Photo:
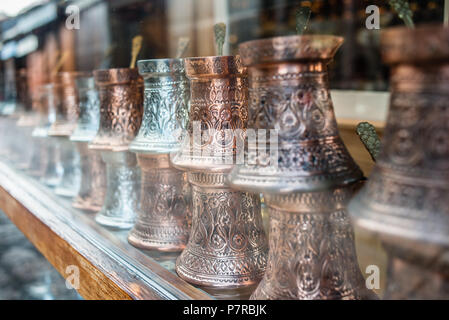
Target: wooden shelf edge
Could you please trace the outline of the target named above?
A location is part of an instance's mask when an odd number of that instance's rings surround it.
[[[80,279],[78,291],[83,298],[90,299],[212,299],[209,295],[185,282],[164,268],[152,259],[136,249],[124,247],[105,239],[93,232],[83,230],[83,225],[65,208],[56,201],[47,192],[40,190],[38,184],[30,182],[27,177],[11,168],[4,163],[0,161],[0,207],[11,220],[65,279],[68,275],[66,271],[68,266],[73,265],[78,267]]]

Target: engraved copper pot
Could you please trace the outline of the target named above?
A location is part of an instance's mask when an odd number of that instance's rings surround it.
[[[366,290],[363,277],[359,269],[354,247],[353,229],[348,222],[345,210],[355,184],[362,178],[362,173],[349,154],[339,135],[329,90],[327,66],[342,43],[342,38],[331,36],[289,36],[245,42],[239,47],[243,62],[248,67],[249,79],[248,151],[244,162],[235,166],[229,176],[229,182],[235,189],[256,192],[263,192],[270,216],[269,251],[266,274],[253,295],[252,299],[354,299],[371,297],[371,292]],[[257,142],[250,139],[258,136]]]
[[[427,25],[414,29],[392,28],[382,33],[381,40],[383,60],[391,66],[391,101],[380,154],[370,178],[364,187],[351,202],[349,208],[351,216],[360,228],[378,235],[383,242],[390,257],[390,264],[385,298],[436,299],[449,298],[449,262],[447,255],[449,244],[449,85],[449,29],[439,25]]]
[[[76,91],[76,79],[84,75],[83,73],[75,72],[62,72],[57,75],[57,80],[61,84],[54,89],[59,91],[61,102],[56,105],[57,109],[56,118],[49,130],[48,135],[57,138],[63,169],[63,175],[59,184],[55,188],[55,193],[58,195],[71,198],[76,196],[80,187],[81,177],[80,158],[75,146],[70,140],[70,136],[75,129],[78,117],[78,99]]]
[[[76,82],[78,95],[79,115],[77,126],[69,139],[76,144],[80,156],[81,164],[81,182],[78,194],[72,203],[73,207],[83,210],[94,212],[100,211],[103,204],[106,192],[106,167],[99,151],[93,150],[88,148],[88,143],[95,137],[99,127],[100,115],[100,105],[98,93],[95,87],[95,82],[93,76],[77,77]]]
[[[190,81],[190,101],[191,105],[189,129],[180,151],[173,157],[172,162],[178,167],[188,171],[188,179],[192,186],[193,214],[191,232],[187,246],[177,260],[176,269],[179,276],[189,282],[200,285],[215,287],[233,287],[257,284],[265,272],[267,252],[267,242],[261,219],[260,196],[232,190],[226,184],[225,177],[233,165],[237,152],[237,147],[243,139],[247,122],[247,78],[246,71],[238,57],[230,56],[190,58],[185,59],[186,74]]]
[[[188,80],[185,75],[183,59],[156,59],[138,61],[139,72],[143,77],[145,82],[144,97],[144,111],[142,125],[137,136],[130,145],[130,150],[136,153],[139,165],[142,173],[141,182],[141,203],[136,222],[128,237],[128,241],[135,246],[145,249],[154,249],[162,251],[180,251],[185,248],[189,236],[191,221],[191,197],[190,186],[183,171],[174,168],[170,163],[170,153],[179,151],[180,133],[185,130],[188,119],[190,90]]]
[[[35,149],[35,145],[32,136],[33,131],[35,127],[40,125],[41,121],[42,110],[46,107],[42,105],[42,88],[41,84],[36,84],[30,92],[32,109],[26,113],[22,113],[16,123],[17,128],[15,130],[12,142],[13,156],[13,160],[17,168],[24,170],[30,170],[32,165],[33,157],[33,153],[28,151]],[[21,143],[17,143],[17,141],[21,141]]]
[[[130,142],[134,139],[138,132],[142,121],[143,105],[143,80],[136,69],[123,68],[119,69],[98,70],[94,71],[95,82],[99,90],[100,106],[100,124],[96,137],[89,143],[89,148],[101,151],[103,160],[106,164],[107,180],[107,189],[104,203],[100,211],[96,216],[96,221],[103,225],[116,228],[127,229],[133,227],[139,206],[139,190],[140,172],[135,154],[128,151]]]

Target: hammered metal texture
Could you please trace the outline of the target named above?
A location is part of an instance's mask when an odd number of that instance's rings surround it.
[[[191,82],[190,101],[191,105],[187,144],[183,143],[180,151],[172,159],[174,165],[188,171],[188,179],[192,186],[193,213],[191,234],[186,247],[176,262],[176,270],[179,276],[189,282],[200,285],[214,287],[236,287],[257,284],[265,271],[267,252],[267,241],[262,224],[259,196],[232,190],[225,183],[226,176],[233,164],[225,161],[229,158],[234,161],[239,140],[243,141],[247,120],[247,94],[246,71],[238,57],[226,56],[222,57],[185,58],[186,73]],[[203,137],[199,142],[195,138],[195,122],[199,124],[200,133]],[[226,129],[231,131],[232,135],[225,135]]]
[[[141,125],[143,109],[143,80],[139,74],[137,69],[125,69],[118,69],[98,70],[94,71],[95,82],[99,90],[100,104],[100,126],[97,134],[90,144],[90,148],[99,150],[118,151],[127,151],[130,142],[134,139],[138,132]]]
[[[324,191],[305,193],[293,193],[289,195],[265,195],[266,204],[269,208],[270,222],[269,254],[265,276],[251,297],[253,299],[279,299],[283,300],[292,299],[308,300],[317,299],[333,300],[342,299],[377,299],[376,295],[366,288],[365,280],[359,268],[355,248],[353,229],[346,211],[346,205],[355,190],[351,186],[343,189],[332,189]]]
[[[89,150],[87,142],[76,142],[81,164],[81,181],[78,193],[72,204],[75,208],[87,211],[94,212],[100,211],[102,207],[106,193],[106,166],[101,156],[101,152],[94,150]]]
[[[185,173],[170,166],[168,154],[155,155],[139,153],[137,156],[142,173],[141,184],[141,203],[136,222],[128,237],[128,241],[134,246],[145,249],[155,249],[161,251],[180,251],[184,249],[187,243],[190,231],[192,213],[191,212],[191,190]]]
[[[260,211],[260,197],[256,195],[231,190],[225,186],[225,174],[219,173],[208,173],[188,172],[189,181],[192,185],[193,215],[191,232],[187,246],[176,261],[176,270],[179,276],[187,281],[198,285],[216,287],[233,287],[254,285],[259,282],[265,271],[267,256],[267,241],[263,227]]]
[[[142,170],[141,191],[141,203],[136,223],[127,240],[135,246],[146,249],[154,249],[162,251],[181,251],[185,247],[189,235],[191,220],[191,196],[190,187],[186,179],[186,174],[170,165],[169,154],[178,150],[181,132],[185,131],[188,120],[189,104],[189,84],[185,74],[183,61],[179,59],[157,59],[138,61],[139,73],[143,76],[145,83],[143,121],[137,136],[130,145],[130,151],[136,152],[139,164]]]
[[[379,157],[368,181],[365,186],[350,203],[349,210],[352,217],[360,228],[378,235],[383,242],[390,257],[390,265],[387,282],[386,298],[449,299],[449,262],[447,258],[449,243],[449,125],[449,48],[447,42],[449,35],[449,29],[436,25],[420,27],[412,30],[396,28],[386,31],[382,34],[381,43],[385,62],[391,63],[391,94],[390,107]],[[417,38],[422,39],[422,46],[415,43]]]
[[[103,160],[106,164],[107,176],[107,188],[105,200],[100,212],[96,216],[95,220],[102,225],[118,229],[129,229],[134,225],[136,213],[139,208],[140,195],[137,181],[140,181],[140,171],[138,167],[135,154],[128,152],[119,152],[103,151],[102,156]]]
[[[277,141],[269,142],[273,138],[272,131],[266,145],[249,145],[245,163],[236,165],[229,178],[232,187],[255,192],[274,192],[283,193],[316,191],[349,184],[362,178],[362,172],[351,157],[339,135],[329,88],[327,66],[342,43],[342,38],[331,36],[291,36],[251,41],[241,44],[239,48],[243,62],[248,66],[249,80],[249,110],[248,129],[277,130]],[[270,147],[275,150],[277,156],[271,157]]]
[[[70,140],[76,142],[77,148],[80,156],[81,168],[81,182],[79,192],[72,204],[75,208],[93,212],[98,212],[102,207],[106,192],[106,167],[99,151],[89,149],[88,144],[95,136],[99,128],[100,110],[100,104],[98,94],[93,77],[84,77],[76,79],[76,81],[79,103],[79,116],[76,128],[70,138]]]

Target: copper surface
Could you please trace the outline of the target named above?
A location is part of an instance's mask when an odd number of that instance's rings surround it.
[[[339,135],[329,88],[327,66],[342,43],[343,38],[331,36],[287,36],[246,42],[239,46],[240,53],[249,73],[249,111],[248,128],[255,129],[277,130],[277,141],[271,143],[272,131],[266,145],[248,146],[247,161],[236,166],[230,176],[230,184],[236,188],[258,192],[288,193],[297,191],[304,192],[322,190],[326,188],[350,184],[362,178],[362,172],[351,157]],[[270,147],[277,152],[277,156],[270,160]]]
[[[189,181],[192,185],[193,215],[191,233],[186,247],[176,262],[176,270],[179,276],[189,282],[209,287],[233,287],[257,284],[265,272],[267,253],[267,240],[262,224],[259,196],[232,190],[226,185],[225,178],[233,164],[222,161],[227,157],[234,158],[238,139],[243,139],[247,121],[247,88],[246,71],[238,57],[224,56],[220,57],[185,58],[186,73],[191,82],[191,96],[190,124],[186,142],[172,160],[174,165],[187,171]],[[199,122],[203,138],[201,142],[194,139],[193,125],[195,121]],[[230,137],[224,134],[224,129],[230,129],[235,134]]]
[[[143,80],[136,69],[125,69],[118,69],[98,70],[94,71],[95,83],[99,90],[100,106],[100,122],[97,134],[89,144],[89,149],[102,151],[102,159],[106,163],[107,177],[107,187],[106,196],[102,208],[96,217],[96,221],[103,225],[115,228],[128,229],[134,225],[136,214],[138,210],[140,195],[138,185],[140,178],[140,172],[135,154],[128,151],[130,142],[134,139],[138,132],[142,121],[143,103]]]
[[[96,136],[90,144],[90,147],[97,150],[122,151],[127,151],[130,142],[134,139],[138,132],[142,121],[143,105],[143,79],[139,74],[137,69],[130,69],[125,68],[119,69],[98,70],[94,71],[95,82],[98,87],[100,100],[100,126]]]
[[[56,78],[57,85],[55,89],[57,91],[54,99],[59,99],[57,106],[56,118],[49,131],[49,136],[54,136],[69,137],[73,132],[76,126],[79,112],[78,107],[78,98],[76,90],[76,78],[86,75],[84,73],[74,72],[60,72]]]
[[[449,262],[446,257],[449,244],[449,142],[449,115],[448,111],[449,79],[449,28],[430,26],[424,26],[413,30],[394,28],[383,33],[381,41],[385,61],[391,65],[391,95],[390,108],[384,133],[381,151],[375,167],[366,185],[350,203],[349,210],[354,220],[362,229],[377,234],[384,243],[390,258],[390,268],[386,298],[414,298],[423,299],[432,298],[445,299],[449,298]],[[401,276],[401,272],[406,272],[410,277]],[[415,42],[419,38],[420,45]]]
[[[185,75],[183,60],[177,59],[155,59],[138,61],[139,73],[145,78],[144,111],[142,124],[137,136],[130,145],[130,150],[136,152],[139,165],[142,171],[141,182],[141,202],[136,223],[128,237],[128,241],[135,246],[146,249],[154,249],[162,251],[181,251],[186,245],[189,236],[191,221],[191,190],[185,173],[170,166],[169,153],[179,150],[179,132],[185,129],[188,121],[189,103],[189,83]]]
[[[106,167],[99,151],[89,149],[88,144],[95,136],[99,128],[100,108],[98,93],[95,87],[94,78],[88,75],[76,79],[79,107],[79,115],[77,125],[70,138],[76,145],[80,156],[81,168],[81,184],[77,195],[72,204],[76,208],[83,210],[94,212],[99,212],[103,204],[106,192]]]

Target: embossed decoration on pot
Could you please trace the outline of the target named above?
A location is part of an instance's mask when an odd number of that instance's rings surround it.
[[[350,184],[362,178],[362,172],[351,157],[339,135],[329,89],[327,66],[344,40],[340,37],[315,35],[307,36],[289,36],[250,41],[241,44],[239,48],[243,63],[248,66],[249,80],[249,111],[248,128],[270,130],[270,136],[266,144],[248,145],[247,159],[244,164],[237,164],[230,176],[230,182],[233,187],[254,192],[271,192],[288,193],[297,191],[304,192],[323,190],[327,188]],[[277,133],[277,140],[270,140],[275,129]],[[271,155],[270,149],[277,151]]]
[[[42,177],[44,174],[47,166],[48,158],[48,153],[46,149],[46,141],[48,130],[51,124],[51,116],[49,112],[52,96],[53,84],[46,84],[40,88],[41,100],[40,109],[38,110],[39,118],[39,122],[32,132],[32,139],[33,143],[31,157],[31,163],[28,172],[31,175],[37,177]]]
[[[115,228],[128,229],[134,225],[136,213],[139,206],[139,192],[138,183],[140,179],[140,170],[137,165],[137,160],[135,154],[128,151],[129,144],[135,137],[139,130],[142,120],[143,98],[143,80],[138,73],[137,69],[122,68],[118,69],[98,70],[94,71],[95,83],[99,91],[100,105],[100,124],[97,134],[89,144],[90,149],[102,151],[102,159],[106,164],[107,180],[107,188],[105,200],[101,209],[96,216],[96,221],[103,225]]]
[[[253,299],[279,299],[283,300],[294,299],[308,300],[315,299],[337,300],[360,299],[377,299],[376,295],[366,288],[365,280],[359,268],[356,254],[353,229],[346,211],[346,206],[356,187],[357,183],[348,187],[332,189],[317,192],[293,193],[288,195],[274,194],[265,194],[265,199],[269,208],[270,222],[269,252],[266,272],[263,279],[251,297]]]
[[[244,164],[238,164],[231,172],[228,179],[232,188],[254,192],[263,192],[270,216],[269,252],[266,274],[253,295],[252,299],[351,299],[375,297],[373,293],[366,290],[363,278],[358,266],[354,248],[353,232],[346,218],[346,205],[362,173],[346,149],[339,135],[330,97],[327,75],[327,66],[342,43],[342,38],[331,36],[288,36],[247,42],[240,45],[243,62],[248,66],[249,78],[249,97],[248,128],[258,130],[255,134],[260,137],[259,130],[277,129],[277,140],[269,136],[270,143],[257,145],[248,140],[248,152]]]
[[[404,28],[392,28],[384,31],[381,37],[381,44],[384,61],[391,66],[391,89],[390,108],[384,133],[380,155],[367,183],[351,202],[349,206],[350,213],[355,222],[360,228],[378,235],[383,242],[391,259],[391,265],[386,298],[448,299],[449,295],[449,262],[445,257],[449,244],[449,159],[449,44],[449,29],[439,25],[425,25],[412,30]],[[401,275],[401,271],[411,275],[409,279]]]
[[[145,249],[156,249],[162,251],[181,251],[185,246],[189,236],[191,221],[191,196],[190,187],[185,173],[172,167],[169,160],[169,154],[178,150],[180,133],[185,130],[188,121],[189,103],[189,83],[185,75],[183,60],[179,59],[156,59],[138,61],[139,72],[144,78],[145,83],[144,98],[144,113],[141,127],[137,136],[130,145],[130,151],[135,152],[142,172],[141,185],[141,202],[136,222],[128,237],[128,241],[135,246]]]
[[[81,164],[81,182],[78,194],[72,203],[73,207],[87,211],[96,212],[100,211],[103,204],[106,192],[106,167],[99,151],[89,149],[88,144],[96,135],[99,127],[100,111],[100,105],[98,93],[95,87],[95,82],[92,76],[76,78],[76,82],[79,104],[79,116],[77,126],[70,138],[76,145],[80,156]]]
[[[186,142],[182,144],[181,149],[171,160],[174,165],[188,172],[188,179],[192,186],[193,213],[191,233],[186,247],[176,261],[176,270],[179,276],[189,282],[203,286],[220,287],[233,287],[253,285],[259,282],[265,271],[267,252],[267,242],[262,223],[259,196],[229,189],[224,179],[234,163],[226,161],[235,158],[238,141],[244,139],[247,120],[247,94],[246,71],[238,57],[228,56],[215,57],[191,58],[185,59],[186,73],[190,81],[191,102],[190,120]],[[199,133],[204,138],[198,141],[195,138],[195,123],[199,123]],[[225,129],[231,130],[232,135],[225,135]]]

